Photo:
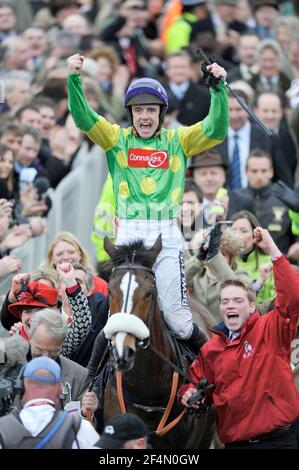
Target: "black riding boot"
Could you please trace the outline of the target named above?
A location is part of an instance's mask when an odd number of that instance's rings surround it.
[[[94,378],[98,370],[100,363],[102,364],[100,370],[105,363],[105,359],[103,356],[105,353],[105,357],[108,350],[108,341],[106,337],[105,336],[103,331],[101,331],[97,336],[95,340],[92,352],[87,368],[89,372],[89,377]]]
[[[191,335],[189,339],[185,340],[185,342],[190,349],[197,355],[200,349],[203,345],[208,339],[204,332],[194,323],[193,324],[193,330]]]

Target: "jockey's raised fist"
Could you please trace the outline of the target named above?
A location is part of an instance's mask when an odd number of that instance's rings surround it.
[[[68,68],[68,73],[72,74],[75,73],[80,73],[82,69],[85,58],[85,57],[81,55],[78,53],[76,53],[68,58],[67,60]]]

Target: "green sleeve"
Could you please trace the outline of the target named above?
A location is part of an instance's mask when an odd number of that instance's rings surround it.
[[[83,90],[82,85],[80,74],[68,74],[68,104],[70,112],[72,116],[77,127],[84,132],[88,132],[101,117],[90,107],[85,98]]]
[[[182,127],[178,129],[179,138],[185,154],[187,158],[202,152],[221,143],[225,138],[227,134],[229,126],[229,113],[227,91],[225,85],[221,83],[217,85],[221,91],[210,90],[211,94],[211,102],[208,116],[202,121],[188,127]]]
[[[229,116],[228,99],[226,87],[223,83],[218,83],[217,86],[220,90],[218,92],[212,88],[210,88],[211,98],[211,103],[209,113],[208,115],[201,123],[202,128],[207,137],[217,140],[222,141],[224,140],[227,134],[229,126]]]

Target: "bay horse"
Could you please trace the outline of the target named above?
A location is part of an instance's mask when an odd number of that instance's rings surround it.
[[[146,248],[141,240],[125,245],[115,246],[106,238],[104,246],[111,258],[114,267],[109,282],[110,310],[108,321],[104,329],[106,335],[110,340],[110,364],[115,372],[109,376],[104,394],[104,422],[120,411],[134,413],[141,417],[147,425],[152,447],[157,449],[186,448],[198,449],[210,447],[215,427],[214,411],[204,414],[192,421],[191,429],[186,429],[186,415],[182,406],[177,402],[176,394],[183,381],[166,360],[174,362],[176,354],[175,341],[166,326],[158,302],[153,266],[158,255],[162,248],[161,234],[150,249]],[[181,366],[188,375],[188,364],[181,355]],[[171,422],[182,414],[182,418],[173,428]],[[167,422],[171,428],[167,431]],[[178,382],[175,386],[175,376]]]

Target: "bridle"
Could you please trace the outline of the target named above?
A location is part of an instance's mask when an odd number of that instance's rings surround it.
[[[127,304],[129,292],[132,276],[132,270],[141,270],[146,271],[151,273],[153,277],[153,284],[152,288],[155,293],[152,297],[152,301],[148,313],[147,318],[145,322],[149,329],[151,322],[154,308],[156,304],[157,299],[156,282],[155,273],[152,268],[139,264],[135,264],[134,260],[136,252],[134,251],[132,258],[132,263],[127,259],[125,263],[118,266],[116,266],[112,269],[112,273],[117,270],[124,269],[129,270],[130,275],[129,280],[128,289],[126,295],[126,301],[125,308]],[[197,384],[193,381],[191,379],[188,374],[187,374],[175,364],[171,361],[152,344],[150,342],[150,337],[146,338],[148,339],[138,341],[136,345],[144,349],[149,348],[164,362],[172,369],[177,372],[183,378],[197,387]],[[111,347],[111,340],[109,340],[110,345]]]
[[[152,268],[143,265],[139,263],[134,263],[135,256],[137,251],[134,251],[132,257],[132,261],[126,260],[126,262],[117,266],[113,267],[112,272],[113,273],[118,270],[126,269],[129,273],[129,280],[127,289],[125,297],[124,310],[125,312],[128,305],[130,289],[132,280],[132,272],[135,270],[140,270],[149,272],[153,276],[152,293],[152,300],[147,313],[145,324],[150,328],[153,313],[157,300],[156,282],[155,273]],[[148,339],[138,341],[137,346],[142,347],[140,348],[146,349],[149,345],[150,338],[146,338]]]
[[[172,369],[174,370],[172,377],[171,391],[167,405],[163,410],[163,415],[155,432],[158,436],[162,436],[175,426],[182,419],[186,413],[186,408],[174,419],[170,423],[166,424],[174,404],[178,388],[179,380],[179,374],[186,380],[197,388],[197,384],[191,380],[187,373],[180,369],[155,347],[150,341],[150,336],[144,340],[139,340],[136,345],[144,349],[149,348]],[[131,262],[127,259],[125,263],[119,265],[113,268],[112,273],[118,270],[124,269],[129,272],[129,280],[127,290],[125,297],[124,311],[126,311],[128,303],[129,296],[132,278],[132,273],[137,269],[149,272],[153,278],[152,292],[156,295],[152,295],[152,299],[145,322],[150,331],[150,328],[153,312],[157,302],[157,294],[155,272],[150,268],[138,263],[134,263],[136,252],[134,251]],[[123,393],[122,380],[122,373],[117,370],[116,377],[117,396],[121,412],[126,414],[126,407]],[[141,408],[145,411],[161,411],[161,407],[149,407],[135,404],[131,402],[135,406]],[[110,341],[110,349],[111,347],[111,339]]]

